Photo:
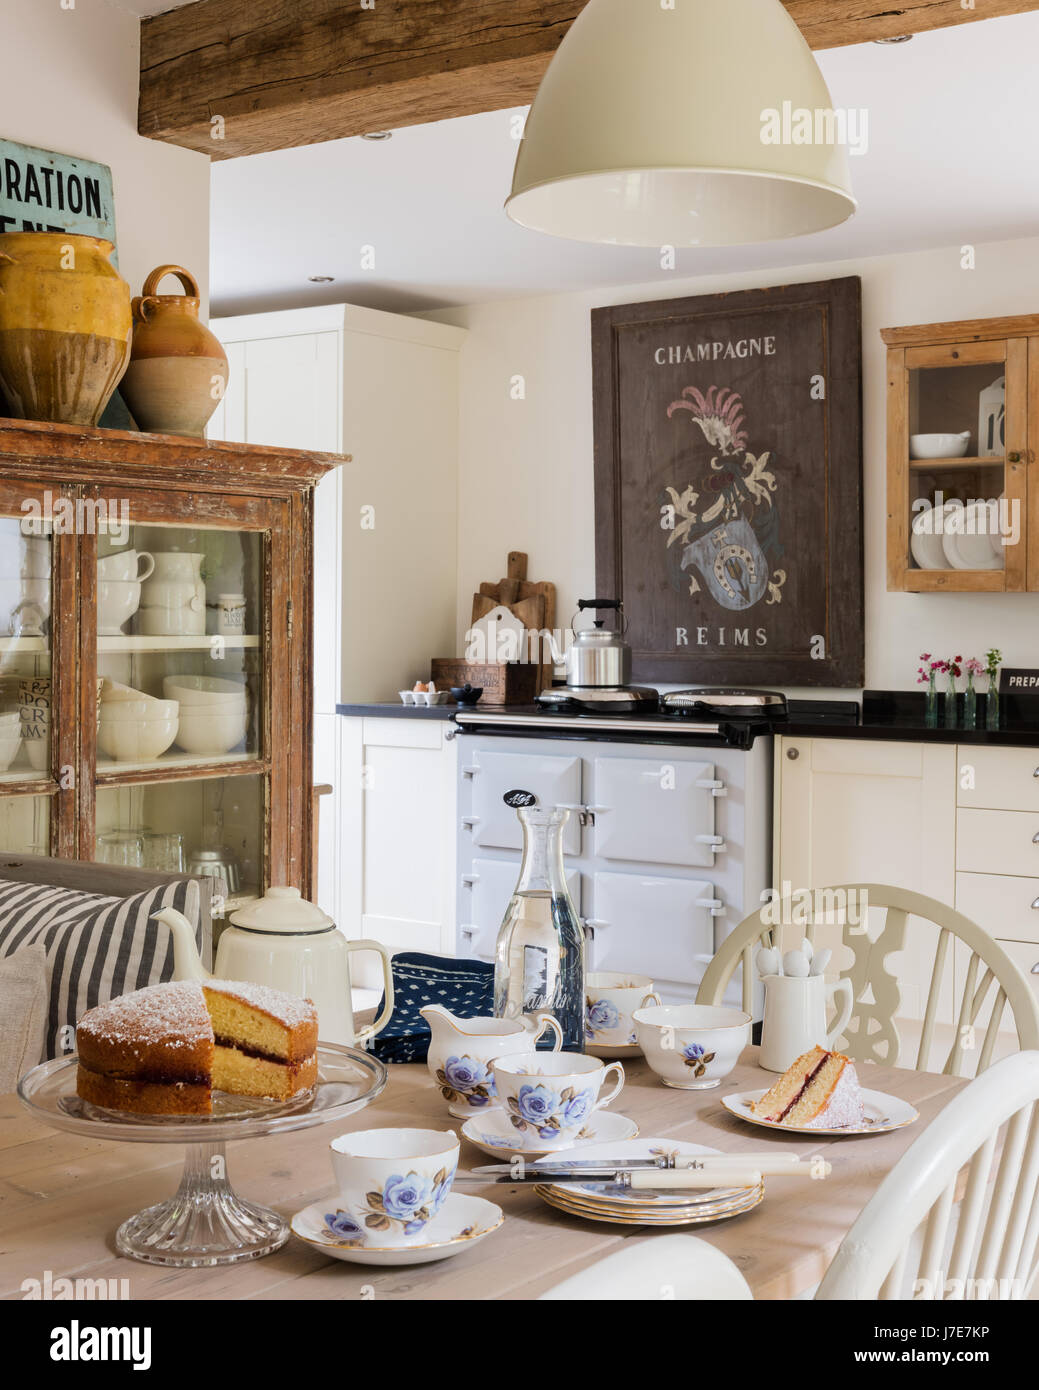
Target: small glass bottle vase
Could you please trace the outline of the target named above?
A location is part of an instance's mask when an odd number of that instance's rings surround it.
[[[963,727],[968,730],[975,729],[977,725],[977,697],[974,682],[974,674],[971,670],[967,672],[966,687],[964,694],[963,711]]]
[[[514,1019],[524,1015],[553,1014],[562,1030],[564,1051],[582,1052],[584,1047],[584,991],[585,951],[583,927],[567,887],[563,860],[562,837],[570,812],[562,809],[522,808],[517,813],[523,828],[523,856],[518,884],[509,903],[497,938],[494,989],[494,1016]]]

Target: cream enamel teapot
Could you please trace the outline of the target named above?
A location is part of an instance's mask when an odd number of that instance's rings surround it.
[[[319,1040],[349,1046],[362,1046],[388,1022],[394,1002],[390,951],[374,940],[348,941],[321,909],[303,899],[298,888],[270,887],[264,896],[234,913],[219,940],[214,977],[253,982],[313,1000],[318,1012]],[[351,951],[376,951],[381,956],[386,1003],[374,1023],[354,1029],[349,958]],[[201,963],[191,923],[179,912],[168,907],[153,915],[170,928],[174,941],[174,980],[204,980],[212,978]]]

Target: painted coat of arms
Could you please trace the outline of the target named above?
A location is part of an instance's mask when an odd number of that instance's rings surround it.
[[[861,290],[859,279],[853,278],[608,307],[592,312],[595,435],[596,589],[623,600],[633,654],[633,681],[644,684],[852,687],[864,684],[862,507]]]
[[[708,469],[680,488],[668,485],[673,526],[666,541],[669,550],[679,546],[680,574],[688,577],[688,593],[697,594],[703,584],[724,609],[744,611],[764,600],[769,605],[780,602],[787,572],[779,566],[783,553],[777,496],[778,486],[769,450],[756,455],[749,447],[742,396],[724,387],[710,386],[705,393],[692,384],[667,409],[669,420],[679,412],[688,412],[691,424],[700,430],[713,451]]]

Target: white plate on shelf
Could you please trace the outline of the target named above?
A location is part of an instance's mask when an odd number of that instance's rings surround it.
[[[516,1154],[533,1161],[539,1158],[566,1155],[597,1145],[622,1143],[637,1136],[640,1130],[636,1122],[623,1115],[603,1110],[595,1112],[589,1121],[587,1137],[564,1148],[523,1147],[521,1134],[512,1124],[505,1112],[498,1107],[471,1117],[462,1124],[461,1131],[466,1138],[485,1154],[498,1159]]]
[[[865,1112],[864,1123],[859,1126],[848,1126],[836,1128],[822,1128],[787,1125],[768,1120],[754,1114],[751,1105],[765,1095],[768,1088],[721,1096],[721,1103],[729,1112],[754,1125],[789,1134],[800,1133],[812,1136],[837,1136],[866,1135],[887,1132],[907,1126],[919,1119],[919,1113],[909,1103],[886,1093],[863,1089],[861,1093]]]
[[[363,1233],[340,1210],[335,1196],[309,1205],[294,1215],[290,1223],[293,1234],[309,1245],[336,1260],[366,1265],[385,1266],[401,1266],[425,1264],[449,1258],[471,1248],[504,1224],[504,1214],[499,1206],[482,1198],[450,1192],[441,1210],[429,1224],[420,1243],[403,1247],[381,1247],[376,1244],[354,1243],[363,1240]],[[340,1221],[340,1230],[335,1230],[327,1218]]]
[[[928,570],[944,569],[948,567],[942,542],[942,535],[936,533],[937,513],[934,508],[920,513],[913,519],[910,540],[910,547],[913,558],[921,569]],[[947,506],[941,509],[942,515],[947,510]]]
[[[1002,570],[1005,565],[1003,546],[999,546],[999,553],[995,555],[992,540],[993,529],[998,529],[998,519],[993,514],[991,503],[982,501],[974,501],[964,508],[962,522],[964,528],[973,527],[973,533],[946,530],[940,539],[949,567],[959,570]]]

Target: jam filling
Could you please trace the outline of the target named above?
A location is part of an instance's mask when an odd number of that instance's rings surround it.
[[[249,1047],[238,1041],[216,1035],[214,1041],[216,1046],[236,1051],[247,1057],[283,1066],[289,1065],[286,1058],[273,1055],[258,1049]]]
[[[778,1117],[776,1122],[781,1123],[804,1096],[809,1087],[819,1074],[829,1059],[829,1054],[823,1056],[823,1058],[806,1078],[801,1088]]]

